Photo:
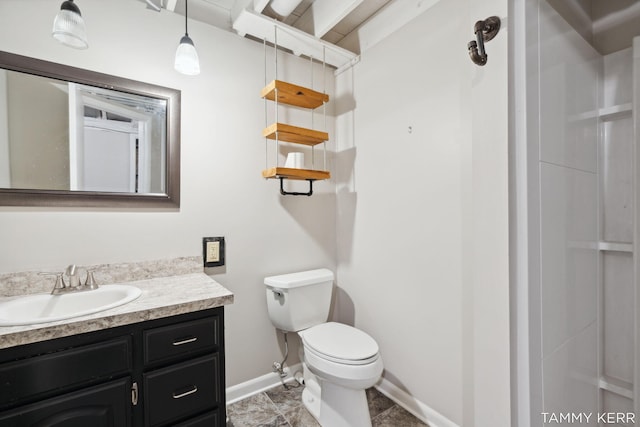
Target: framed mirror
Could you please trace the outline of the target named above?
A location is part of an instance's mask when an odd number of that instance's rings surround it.
[[[0,51],[0,206],[47,206],[180,208],[180,90],[172,89]]]

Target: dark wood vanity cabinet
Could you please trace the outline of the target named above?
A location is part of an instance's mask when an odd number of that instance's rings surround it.
[[[127,427],[131,426],[158,427],[170,426],[189,427],[225,426],[224,335],[223,307],[191,313],[0,350],[0,427]]]

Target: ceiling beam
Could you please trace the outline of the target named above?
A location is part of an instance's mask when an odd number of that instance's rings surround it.
[[[362,25],[358,27],[338,42],[341,47],[360,54],[369,49],[406,24],[439,3],[440,0],[395,0],[389,2],[379,10]]]
[[[275,43],[275,34],[277,28],[277,45],[292,51],[296,55],[304,55],[320,61],[324,60],[326,64],[338,68],[353,61],[357,57],[354,53],[320,39],[312,35],[261,14],[255,12],[251,9],[244,9],[232,23],[233,29],[242,36],[248,34],[260,40],[265,40],[270,43]]]
[[[249,8],[260,7],[256,4],[266,1],[268,4],[268,0],[237,0],[233,2],[230,12],[231,23],[235,21],[243,10]],[[266,8],[266,3],[265,6]],[[262,11],[257,11],[260,12]]]
[[[354,9],[364,1],[362,0],[324,0],[313,2],[300,18],[296,21],[295,26],[303,31],[313,34],[317,37],[321,38]]]

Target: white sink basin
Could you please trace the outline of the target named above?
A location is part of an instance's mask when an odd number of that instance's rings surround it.
[[[14,299],[4,302],[0,302],[0,326],[9,326],[28,325],[67,319],[87,315],[106,310],[131,302],[140,296],[142,291],[138,287],[127,285],[105,285],[95,290],[81,291],[57,295],[45,294],[36,294]]]

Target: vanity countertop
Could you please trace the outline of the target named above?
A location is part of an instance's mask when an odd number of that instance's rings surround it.
[[[0,348],[6,348],[119,326],[212,308],[233,303],[233,293],[203,273],[192,273],[177,276],[173,276],[126,282],[141,289],[142,293],[136,300],[115,308],[85,316],[53,322],[22,326],[0,327]],[[0,298],[1,301],[16,297]]]

